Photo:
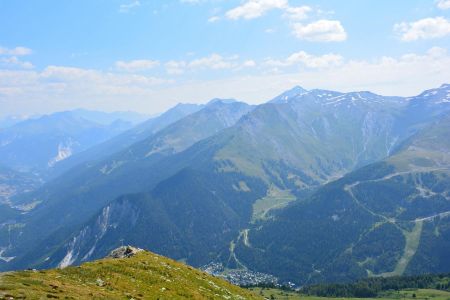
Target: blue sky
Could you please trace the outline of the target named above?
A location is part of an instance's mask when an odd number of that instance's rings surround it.
[[[43,113],[78,107],[105,110],[136,110],[151,113],[159,112],[179,102],[205,102],[212,97],[233,97],[252,103],[260,103],[293,86],[341,90],[371,90],[382,94],[413,95],[424,89],[435,87],[450,80],[450,0],[329,0],[317,1],[287,0],[139,0],[41,1],[0,0],[0,115]]]

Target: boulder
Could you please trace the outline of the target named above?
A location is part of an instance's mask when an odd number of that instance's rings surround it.
[[[118,248],[111,251],[107,258],[116,258],[114,259],[121,258],[128,258],[133,256],[140,252],[145,251],[142,249],[130,246],[122,246]]]

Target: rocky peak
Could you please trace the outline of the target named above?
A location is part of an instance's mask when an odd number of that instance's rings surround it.
[[[226,104],[230,104],[234,103],[239,102],[239,101],[230,98],[230,99],[215,98],[211,100],[205,105],[210,107],[213,106],[222,105]]]
[[[291,89],[284,92],[270,101],[268,102],[271,103],[286,103],[292,98],[298,97],[308,92],[307,90],[299,86],[296,86]]]

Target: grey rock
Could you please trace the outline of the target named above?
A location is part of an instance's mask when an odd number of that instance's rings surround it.
[[[114,258],[116,259],[121,258],[128,258],[133,256],[140,252],[145,251],[142,249],[130,246],[122,246],[118,248],[111,251],[107,258]]]

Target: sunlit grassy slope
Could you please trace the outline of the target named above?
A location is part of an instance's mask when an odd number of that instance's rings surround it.
[[[118,259],[105,259],[83,264],[79,267],[70,267],[63,269],[56,269],[41,271],[27,271],[0,274],[0,299],[136,299],[263,299],[257,295],[190,267],[158,255],[148,252],[141,252],[130,258]]]

